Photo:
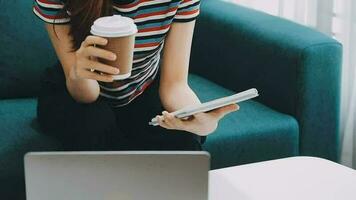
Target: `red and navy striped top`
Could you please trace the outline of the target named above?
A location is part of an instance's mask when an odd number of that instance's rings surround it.
[[[112,85],[99,82],[101,90],[100,95],[110,102],[113,107],[118,107],[127,105],[142,93],[150,84],[155,78],[158,71],[161,51],[164,47],[165,36],[169,30],[172,23],[177,22],[189,22],[195,20],[199,14],[200,0],[134,0],[130,3],[124,5],[118,0],[113,0],[113,4],[114,14],[119,14],[133,19],[138,28],[138,32],[136,36],[134,53],[133,68],[131,76],[114,87]],[[64,11],[64,5],[63,0],[35,0],[33,11],[39,18],[48,23],[59,24],[65,24],[71,21],[68,12]]]

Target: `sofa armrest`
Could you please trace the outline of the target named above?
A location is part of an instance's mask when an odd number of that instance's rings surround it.
[[[300,128],[300,154],[303,155],[323,157],[334,161],[338,160],[338,137],[340,86],[342,51],[341,44],[329,37],[317,31],[295,23],[257,11],[219,0],[203,0],[201,8],[201,14],[197,22],[192,51],[191,62],[191,72],[202,76],[234,91],[240,91],[254,87],[258,89],[261,95],[258,100],[266,105],[279,111],[293,116],[298,120]]]

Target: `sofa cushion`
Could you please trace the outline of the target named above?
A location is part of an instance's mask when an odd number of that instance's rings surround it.
[[[203,147],[212,154],[212,168],[217,168],[253,162],[271,159],[298,155],[298,125],[294,118],[284,114],[277,112],[254,101],[249,101],[240,104],[240,111],[233,113],[222,120],[217,131],[209,137]],[[13,99],[13,100],[0,100],[0,186],[3,199],[25,199],[24,195],[23,158],[24,154],[30,151],[56,151],[64,149],[63,145],[51,138],[41,134],[35,118],[36,114],[36,99]],[[232,94],[232,92],[196,75],[190,75],[190,83],[192,87],[203,101]]]
[[[23,158],[24,154],[30,151],[49,151],[60,150],[62,146],[60,143],[50,138],[39,133],[37,125],[35,121],[36,99],[18,99],[16,100],[1,100],[0,104],[0,177],[1,199],[25,199],[24,196],[25,187],[24,182],[24,178]]]
[[[220,122],[218,130],[207,138],[204,148],[211,153],[212,159],[212,168],[218,168],[260,161],[273,159],[298,155],[299,137],[298,123],[294,118],[288,115],[277,112],[255,101],[250,100],[246,102],[240,103],[240,110],[229,115]],[[190,84],[193,89],[198,95],[203,102],[216,98],[233,94],[233,92],[196,75],[190,75]]]
[[[13,0],[9,1],[3,0],[0,3],[1,8],[5,8],[0,13],[0,42],[1,46],[0,51],[0,98],[24,97],[35,96],[38,91],[39,81],[40,75],[44,68],[51,66],[53,66],[56,61],[56,57],[44,27],[44,23],[35,16],[32,11],[33,0]]]

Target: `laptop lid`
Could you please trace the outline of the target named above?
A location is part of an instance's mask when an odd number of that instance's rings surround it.
[[[176,152],[172,151],[166,152],[161,151],[157,152],[144,151],[142,152],[54,152],[30,153],[25,156],[25,172],[27,200],[128,200],[208,200],[208,172],[210,168],[210,155],[206,152]]]

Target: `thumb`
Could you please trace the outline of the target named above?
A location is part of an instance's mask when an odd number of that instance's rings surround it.
[[[209,112],[209,113],[213,115],[219,119],[223,118],[225,115],[235,111],[239,110],[239,106],[236,104],[230,104],[232,105],[228,105],[214,110]]]

